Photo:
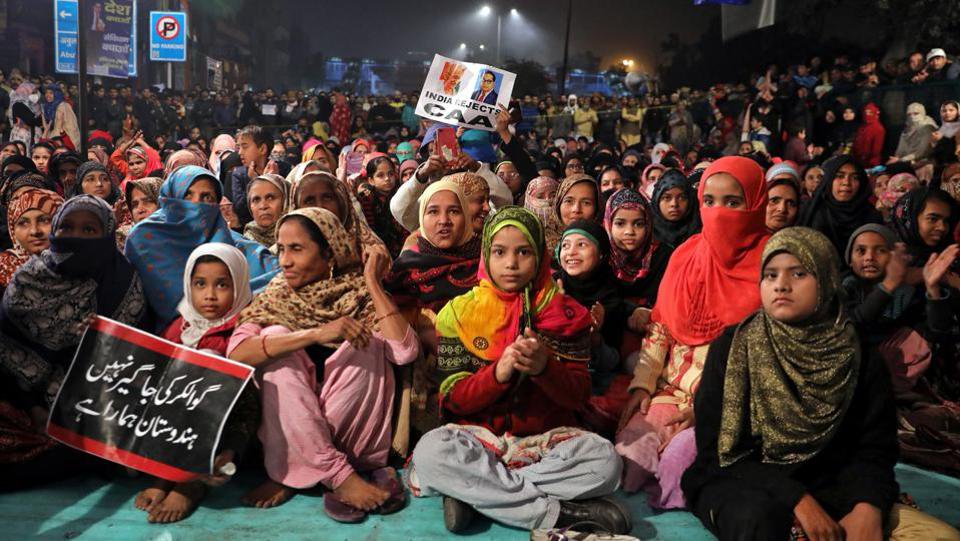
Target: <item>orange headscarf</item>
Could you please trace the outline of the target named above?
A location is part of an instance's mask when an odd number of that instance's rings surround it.
[[[748,158],[734,156],[718,159],[704,172],[698,195],[703,226],[702,232],[691,237],[674,251],[659,287],[658,298],[651,317],[653,321],[663,323],[672,337],[684,344],[691,346],[707,344],[720,335],[726,327],[735,324],[760,307],[759,284],[762,251],[769,237],[765,224],[767,196],[763,170],[757,163]],[[743,190],[747,209],[737,210],[718,206],[702,207],[704,191],[710,176],[724,172],[735,177]]]

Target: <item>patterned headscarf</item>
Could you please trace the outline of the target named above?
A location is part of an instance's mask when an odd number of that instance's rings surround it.
[[[360,258],[349,235],[335,215],[325,209],[312,207],[291,211],[279,221],[280,226],[296,216],[300,216],[316,227],[331,249],[333,258],[331,264],[334,271],[330,277],[293,289],[282,274],[275,275],[262,294],[256,296],[252,304],[240,314],[239,323],[254,323],[263,327],[274,325],[280,325],[292,331],[314,328],[346,316],[352,317],[371,330],[377,329],[375,308],[362,274],[359,270]],[[343,342],[324,343],[325,347],[336,348]]]
[[[144,177],[144,178],[128,181],[125,187],[125,191],[126,203],[131,213],[134,212],[131,206],[133,197],[132,192],[134,188],[144,193],[149,201],[155,204],[159,204],[159,197],[160,189],[163,183],[163,179],[156,177]]]
[[[548,177],[540,176],[530,181],[526,190],[524,202],[524,207],[536,215],[545,226],[549,222],[553,210],[554,202],[559,186],[559,182],[555,179]]]
[[[276,243],[277,224],[282,216],[286,214],[290,207],[290,185],[284,177],[274,174],[264,174],[255,178],[248,184],[247,191],[247,197],[249,201],[251,188],[258,182],[265,182],[270,184],[278,190],[280,194],[281,208],[280,213],[273,225],[265,227],[259,226],[255,220],[247,223],[244,229],[244,237],[255,241],[265,246],[269,247]]]
[[[941,178],[940,188],[950,194],[956,201],[960,202],[960,179],[956,180],[951,180],[960,174],[960,163],[954,163],[947,166],[942,173]]]
[[[797,464],[813,458],[830,443],[840,426],[854,395],[860,364],[859,342],[853,324],[844,314],[840,297],[839,258],[829,239],[821,233],[805,227],[790,227],[782,230],[771,237],[763,251],[763,267],[776,255],[786,253],[793,255],[817,280],[817,306],[814,314],[800,323],[780,322],[761,309],[739,326],[728,356],[723,393],[723,404],[718,446],[720,465],[726,467],[753,453],[758,444],[762,462],[774,464]]]
[[[619,190],[608,200],[604,215],[603,223],[610,240],[611,258],[611,266],[618,279],[630,283],[645,278],[650,270],[650,264],[652,257],[658,246],[658,242],[654,239],[651,215],[649,204],[645,197],[636,191],[628,188],[624,188]],[[640,247],[633,251],[628,251],[618,247],[613,237],[613,223],[616,213],[621,210],[638,210],[646,225],[645,236],[640,242]]]
[[[304,173],[306,165],[318,162],[305,162],[300,164],[287,176],[287,180],[290,184],[290,200],[287,210],[300,208],[299,201],[302,191],[310,182],[324,182],[331,188],[337,198],[339,211],[338,217],[346,230],[352,235],[359,249],[364,251],[376,245],[384,246],[383,242],[369,227],[359,203],[345,183],[341,182],[332,174],[326,171],[316,171]]]
[[[7,218],[9,231],[14,244],[14,249],[23,251],[23,247],[19,245],[13,234],[16,223],[24,213],[30,210],[40,210],[42,213],[52,217],[63,203],[65,201],[57,193],[47,190],[35,188],[30,188],[20,193],[16,198],[14,198],[11,202],[8,208],[8,214]]]

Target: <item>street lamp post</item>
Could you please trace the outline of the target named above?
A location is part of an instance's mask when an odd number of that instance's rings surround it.
[[[501,60],[502,34],[502,20],[503,16],[499,9],[496,15],[497,19],[497,33],[496,56],[496,64],[499,65]],[[479,11],[479,15],[482,17],[486,17],[492,14],[493,10],[490,5],[483,5]],[[511,16],[519,16],[519,12],[516,8],[512,8],[509,12]]]

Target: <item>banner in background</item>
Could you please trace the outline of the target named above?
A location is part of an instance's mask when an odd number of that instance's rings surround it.
[[[253,371],[252,367],[184,347],[103,317],[97,317],[85,332],[50,414],[47,429],[50,436],[72,447],[170,481],[185,482],[212,472],[216,450],[227,417]]]
[[[104,0],[106,1],[85,2],[81,7],[86,10],[85,29],[87,74],[119,78],[127,78],[130,73],[131,48],[135,22],[134,0]]]
[[[517,75],[491,66],[452,59],[437,54],[434,58],[423,86],[417,105],[416,114],[424,118],[448,124],[488,131],[495,131],[496,115],[499,108],[507,109]]]

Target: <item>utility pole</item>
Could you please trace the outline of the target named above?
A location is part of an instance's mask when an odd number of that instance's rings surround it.
[[[502,15],[498,10],[497,21],[497,41],[496,64],[500,68],[501,56],[501,33],[502,19]]]
[[[77,63],[79,82],[78,86],[79,90],[77,98],[79,128],[81,141],[74,143],[80,151],[80,155],[82,160],[86,161],[87,151],[87,139],[88,125],[86,108],[87,104],[86,94],[87,90],[85,85],[87,72],[87,65],[86,42],[84,36],[86,29],[86,0],[78,0],[77,11],[78,15],[77,48]]]
[[[566,82],[568,67],[569,44],[572,12],[572,0],[568,0],[568,4],[565,36],[563,61],[559,86],[561,96],[566,95]]]

